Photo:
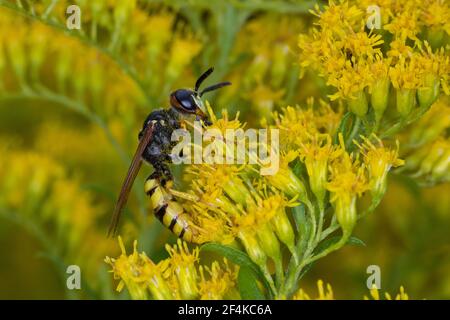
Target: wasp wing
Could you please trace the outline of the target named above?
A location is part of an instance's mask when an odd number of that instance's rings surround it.
[[[153,133],[153,125],[149,124],[146,128],[142,136],[129,168],[125,179],[122,186],[118,200],[115,207],[108,231],[108,236],[112,235],[114,236],[117,230],[118,224],[124,207],[128,199],[129,194],[135,179],[141,167],[142,163],[142,155],[146,147],[151,140]]]

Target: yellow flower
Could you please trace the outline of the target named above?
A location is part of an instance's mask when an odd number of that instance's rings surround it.
[[[350,28],[360,27],[362,18],[364,12],[354,5],[351,5],[346,1],[336,4],[335,1],[330,0],[328,6],[324,6],[324,10],[322,12],[317,4],[315,10],[311,10],[311,13],[318,17],[319,21],[315,23],[322,28],[324,32],[336,35],[342,38],[344,38],[347,33],[353,29]]]
[[[275,122],[275,127],[280,130],[280,142],[283,152],[299,146],[308,139],[308,133],[317,131],[312,120],[313,118],[312,110],[308,111],[298,108],[289,106],[282,109],[282,113],[275,112],[273,115]]]
[[[349,235],[353,229],[357,219],[356,204],[356,199],[361,196],[363,192],[369,188],[365,174],[364,168],[357,159],[353,159],[347,152],[343,152],[338,158],[331,162],[330,167],[330,179],[327,185],[327,190],[329,190],[331,194],[330,200],[334,207],[337,220],[342,228],[345,235]]]
[[[327,84],[336,88],[337,92],[329,96],[332,101],[340,98],[346,99],[350,110],[362,118],[368,112],[368,101],[365,93],[365,89],[370,84],[371,80],[369,65],[366,61],[362,60],[358,62],[354,61],[352,65],[348,60],[345,65],[345,66],[338,71],[329,73],[328,75]]]
[[[279,169],[277,173],[273,175],[266,176],[266,179],[271,185],[287,194],[292,197],[296,197],[305,203],[309,203],[306,197],[306,190],[304,184],[300,179],[293,171],[289,164],[293,161],[298,157],[298,152],[291,151],[286,154],[280,156],[280,160]]]
[[[416,89],[419,88],[421,82],[420,75],[421,70],[417,64],[417,59],[415,54],[408,59],[403,58],[405,57],[400,57],[399,61],[392,67],[390,69],[389,73],[391,81],[396,91],[396,96],[397,110],[402,117],[407,117],[411,112],[416,103],[415,96]]]
[[[193,249],[192,254],[189,250],[186,243],[178,239],[177,244],[172,247],[166,244],[166,250],[170,256],[170,266],[171,272],[178,278],[178,287],[180,291],[180,294],[183,299],[192,299],[196,297],[198,293],[197,282],[197,271],[194,264],[198,262],[199,249],[198,248]]]
[[[412,56],[412,55],[414,51],[412,47],[406,44],[406,41],[403,39],[395,39],[390,43],[390,47],[387,52],[387,56],[391,58],[398,58],[402,57],[404,58]]]
[[[199,287],[200,299],[205,300],[235,299],[239,297],[236,287],[237,284],[238,266],[229,266],[227,260],[224,260],[223,266],[220,266],[218,262],[216,261],[212,263],[211,267],[199,267],[200,277],[198,285]]]
[[[324,205],[324,201],[326,190],[326,184],[328,180],[328,165],[329,161],[334,159],[342,153],[342,150],[331,144],[331,136],[327,135],[321,137],[317,134],[312,137],[310,142],[303,144],[300,150],[300,157],[305,164],[309,177],[309,181],[311,189],[316,197],[322,210]]]
[[[389,92],[390,84],[388,72],[389,72],[390,59],[383,59],[381,55],[377,55],[373,61],[370,66],[370,71],[372,76],[372,80],[369,84],[369,93],[371,94],[371,98],[370,102],[375,112],[375,119],[378,125],[379,121],[380,122],[386,108],[387,108],[389,100]]]
[[[326,285],[326,288],[324,288],[324,284],[322,280],[319,279],[317,282],[318,295],[317,298],[313,298],[313,300],[333,300],[335,299],[331,285],[329,284]],[[312,300],[312,299],[304,290],[300,288],[297,293],[293,296],[293,300]]]
[[[417,40],[416,34],[420,31],[417,15],[417,10],[407,10],[407,9],[402,12],[394,17],[390,22],[390,23],[384,26],[384,29],[389,31],[391,33],[397,38],[404,40],[409,39],[413,40]]]
[[[399,146],[397,140],[397,148],[393,150],[384,147],[382,142],[377,136],[373,136],[377,145],[373,144],[367,137],[361,137],[363,141],[362,146],[355,141],[364,157],[364,162],[369,172],[370,188],[375,197],[382,196],[386,190],[387,174],[392,167],[397,167],[403,165],[404,161],[398,158],[398,150]]]
[[[116,259],[108,257],[105,258],[105,262],[111,265],[113,274],[115,279],[121,279],[117,287],[117,291],[121,291],[125,285],[126,286],[132,298],[136,300],[141,300],[148,299],[148,289],[155,299],[175,299],[167,283],[163,278],[163,274],[167,267],[167,263],[163,261],[158,264],[154,264],[144,253],[139,254],[137,251],[137,241],[134,241],[132,254],[128,256],[121,237],[119,237],[119,244],[122,252],[119,258]]]
[[[133,253],[128,256],[120,236],[119,243],[122,253],[118,259],[106,257],[105,262],[111,265],[114,278],[120,280],[117,290],[121,291],[125,285],[133,299],[163,299],[167,300],[178,299],[192,299],[196,298],[209,299],[240,298],[235,288],[237,276],[238,266],[230,265],[225,259],[223,265],[215,260],[210,267],[199,265],[198,248],[190,252],[186,243],[179,240],[175,246],[171,247],[167,245],[166,249],[170,257],[156,264],[143,253],[137,253],[137,244],[135,240]]]
[[[388,292],[385,292],[385,299],[388,300],[409,300],[409,296],[408,295],[405,291],[403,286],[400,287],[400,292],[396,295],[394,299],[392,297]],[[366,296],[364,296],[364,300],[370,300],[370,298],[374,300],[381,300],[379,293],[379,291],[376,287],[375,284],[374,286],[370,291],[370,297]]]
[[[445,77],[448,76],[450,68],[450,57],[442,48],[433,52],[429,44],[425,40],[424,44],[424,48],[421,55],[417,56],[417,60],[421,73],[421,82],[420,87],[418,90],[418,100],[421,107],[428,108],[436,101],[440,93],[440,85],[446,94],[449,94]]]

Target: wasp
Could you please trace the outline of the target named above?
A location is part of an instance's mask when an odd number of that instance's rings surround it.
[[[114,209],[107,236],[116,234],[119,221],[133,184],[143,162],[147,162],[153,167],[154,171],[145,181],[144,190],[150,198],[152,210],[156,217],[170,230],[178,237],[188,242],[196,242],[198,231],[191,226],[182,206],[177,202],[175,198],[166,187],[173,179],[169,166],[172,161],[171,149],[177,144],[171,140],[173,131],[182,127],[182,121],[193,117],[197,120],[201,120],[206,125],[210,125],[201,97],[205,93],[230,85],[230,82],[222,82],[207,87],[199,92],[202,83],[214,70],[210,68],[197,79],[194,89],[178,89],[170,94],[170,107],[153,111],[145,119],[143,127],[138,136],[139,143],[133,157]]]

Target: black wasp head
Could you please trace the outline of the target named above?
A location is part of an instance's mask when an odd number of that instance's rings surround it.
[[[199,92],[199,88],[202,82],[213,72],[213,68],[210,68],[206,71],[197,79],[194,90],[186,89],[179,89],[171,93],[170,100],[171,106],[175,108],[183,113],[196,115],[196,116],[204,121],[206,125],[209,125],[210,123],[207,117],[203,103],[201,99],[202,95],[207,92],[212,91],[231,84],[230,82],[224,82],[220,83],[210,86]]]

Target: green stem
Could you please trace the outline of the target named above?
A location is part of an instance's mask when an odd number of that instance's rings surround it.
[[[320,242],[323,226],[324,212],[323,208],[319,208],[319,220],[317,232],[315,241],[315,245],[316,245]]]
[[[308,254],[308,249],[312,247],[314,244],[314,240],[316,236],[317,229],[317,225],[314,207],[312,205],[308,200],[308,203],[306,204],[311,221],[312,225],[311,233],[310,234],[310,238],[308,242],[307,251],[306,249],[306,254]]]
[[[299,277],[304,268],[312,263],[339,249],[344,246],[350,237],[351,233],[347,232],[342,235],[339,241],[329,247],[323,251],[316,255],[310,256],[304,259],[303,259],[302,263],[295,268],[296,269],[291,271],[286,282],[286,284],[283,288],[283,292],[280,293],[284,296],[289,297],[295,292],[298,283]]]
[[[405,119],[403,119],[388,127],[390,128],[381,134],[380,138],[383,139],[388,138],[397,133],[403,129],[410,124],[418,120],[428,111],[430,107],[425,107],[427,108],[418,108],[416,112],[411,114]]]

